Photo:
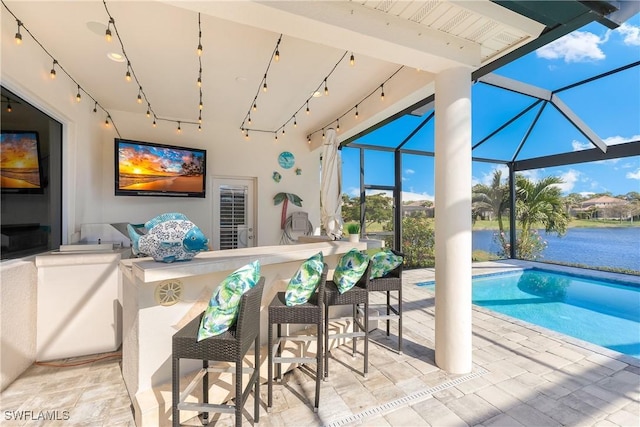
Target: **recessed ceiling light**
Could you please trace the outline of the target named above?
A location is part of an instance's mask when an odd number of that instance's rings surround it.
[[[93,22],[87,22],[86,25],[89,30],[103,38],[107,27],[104,23],[92,21]]]
[[[113,52],[109,52],[108,54],[107,52],[107,57],[111,60],[117,62],[125,62],[125,57],[121,54]]]

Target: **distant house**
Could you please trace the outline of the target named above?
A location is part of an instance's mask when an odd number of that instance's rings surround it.
[[[414,216],[420,212],[424,212],[424,215],[428,218],[434,218],[434,208],[433,204],[425,201],[414,201],[402,205],[402,217],[409,217]],[[426,206],[427,203],[431,206]]]
[[[581,202],[580,207],[573,209],[573,213],[577,215],[585,215],[591,218],[606,219],[625,219],[629,218],[630,214],[627,208],[630,203],[625,200],[608,196],[601,196],[596,198],[591,199]]]

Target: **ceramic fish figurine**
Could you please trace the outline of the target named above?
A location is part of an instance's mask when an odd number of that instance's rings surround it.
[[[132,243],[132,251],[134,255],[152,256],[155,261],[169,263],[176,261],[188,261],[200,252],[208,249],[208,240],[199,228],[184,215],[180,213],[165,213],[154,218],[145,223],[146,234],[140,234],[133,225],[128,223],[127,227]]]

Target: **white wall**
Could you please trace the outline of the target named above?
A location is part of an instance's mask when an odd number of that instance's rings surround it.
[[[49,76],[52,60],[40,47],[30,41],[18,46],[14,43],[15,21],[8,13],[2,13],[1,84],[63,124],[63,243],[69,243],[84,223],[143,222],[163,212],[183,212],[210,237],[213,225],[211,187],[206,199],[174,199],[151,197],[114,197],[114,155],[113,140],[117,135],[112,127],[107,130],[104,126],[105,114],[99,110],[94,115],[92,101],[76,102],[77,86],[61,70],[54,81]],[[306,210],[314,227],[319,227],[320,218],[319,199],[320,188],[319,169],[320,150],[310,151],[305,135],[291,131],[276,144],[272,134],[252,134],[250,140],[246,141],[235,124],[204,120],[202,133],[192,126],[184,126],[182,134],[178,135],[173,124],[161,122],[154,129],[145,115],[109,111],[122,138],[207,149],[208,162],[207,171],[209,185],[213,176],[255,177],[257,181],[257,245],[278,245],[281,237],[280,220],[281,205],[274,206],[272,197],[279,192],[295,193],[303,199],[303,209],[290,205],[289,211]],[[15,270],[4,260],[0,265],[2,276],[2,321],[7,317],[5,294],[21,284],[27,294],[15,295],[13,307],[22,307],[27,320],[35,320],[35,306],[24,309],[26,303],[33,304],[29,293],[36,285],[35,267]],[[11,381],[34,360],[34,352],[18,350],[16,355],[2,360],[2,386]],[[35,349],[35,325],[25,324],[29,331],[7,334],[3,321],[2,348]],[[277,163],[277,155],[284,150],[293,152],[297,160],[293,169],[283,170]],[[277,170],[284,176],[279,184],[272,181],[272,173]],[[5,367],[8,363],[13,374],[5,376]],[[294,172],[299,166],[303,173],[297,177]]]
[[[36,289],[37,277],[35,265],[32,258],[25,260],[15,260],[3,261],[0,275],[0,391],[4,389],[35,361],[36,349]]]
[[[65,197],[63,209],[64,234],[62,242],[67,242],[83,223],[143,222],[161,213],[173,211],[184,213],[210,236],[213,220],[211,190],[205,199],[173,199],[154,197],[114,197],[114,158],[113,139],[118,136],[112,127],[104,128],[105,114],[99,110],[94,115],[92,101],[75,102],[77,87],[61,70],[55,80],[49,78],[52,59],[38,46],[29,40],[18,47],[14,42],[15,20],[6,12],[2,16],[2,60],[1,79],[4,86],[63,123],[63,153],[64,159],[63,186]],[[183,125],[183,132],[177,135],[175,123],[161,122],[154,129],[146,115],[109,111],[122,138],[207,149],[209,185],[213,176],[256,177],[258,185],[258,245],[277,245],[280,240],[280,206],[273,206],[273,196],[279,192],[295,193],[303,199],[303,210],[308,211],[313,225],[319,227],[319,197],[320,187],[319,170],[321,149],[310,151],[305,135],[299,130],[292,129],[276,142],[270,133],[252,133],[249,142],[242,136],[237,123],[221,123],[203,113],[203,129],[200,133],[194,125]],[[293,169],[283,170],[277,163],[277,155],[284,150],[293,152],[297,160]],[[284,176],[278,185],[270,178],[276,169]],[[303,174],[297,177],[294,171],[299,166]],[[297,210],[292,205],[288,211]]]

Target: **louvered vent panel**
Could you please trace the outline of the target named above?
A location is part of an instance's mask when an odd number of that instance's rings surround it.
[[[220,249],[233,249],[238,248],[238,226],[244,226],[247,206],[246,201],[246,189],[243,187],[237,187],[225,186],[220,188]]]

